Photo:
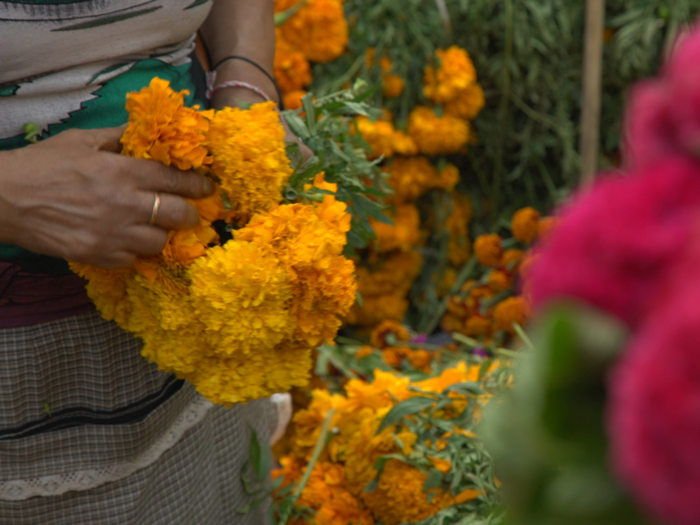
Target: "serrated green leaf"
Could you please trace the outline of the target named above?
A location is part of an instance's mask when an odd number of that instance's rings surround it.
[[[297,136],[304,140],[308,139],[311,135],[303,119],[298,116],[295,112],[284,112],[283,114],[284,118],[289,126],[291,131]]]

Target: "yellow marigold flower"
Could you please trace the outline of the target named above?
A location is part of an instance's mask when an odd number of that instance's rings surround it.
[[[364,116],[359,116],[356,120],[358,129],[362,137],[371,149],[370,158],[377,158],[381,156],[390,157],[394,155],[393,142],[395,138],[395,131],[393,125],[389,122],[381,120],[372,122],[370,119]]]
[[[478,337],[490,335],[492,328],[492,319],[477,314],[468,318],[465,322],[463,328],[459,331],[470,337]]]
[[[284,107],[288,110],[292,110],[301,109],[303,106],[302,99],[308,92],[301,90],[295,90],[283,94]]]
[[[512,334],[516,333],[513,326],[514,322],[523,327],[526,325],[530,315],[530,308],[523,296],[516,296],[507,299],[501,302],[495,307],[493,315],[494,319],[494,328],[497,330],[504,330]]]
[[[309,84],[312,81],[309,63],[303,53],[292,47],[284,38],[281,34],[280,30],[276,28],[276,42],[274,62],[274,75],[280,89],[284,94],[294,91],[300,90]]]
[[[212,173],[218,178],[233,212],[235,213],[239,223],[245,223],[254,213],[269,210],[280,203],[282,199],[281,191],[292,172],[286,153],[284,140],[285,132],[272,102],[253,105],[249,111],[238,108],[225,108],[217,112],[211,122],[207,140],[207,144],[214,158],[211,168]]]
[[[483,108],[485,104],[484,92],[481,86],[476,83],[458,92],[454,99],[446,103],[444,109],[446,114],[465,120],[473,120]]]
[[[403,204],[397,206],[392,218],[395,224],[389,225],[370,218],[370,223],[375,232],[377,237],[374,243],[374,247],[378,252],[383,253],[398,249],[404,251],[408,251],[413,247],[419,245],[421,241],[420,226],[420,218],[418,210],[416,206],[412,204]]]
[[[480,365],[468,365],[462,361],[454,367],[446,369],[439,376],[420,381],[413,383],[414,386],[426,392],[442,392],[449,387],[462,382],[478,382]]]
[[[281,25],[280,30],[283,37],[294,47],[302,52],[309,61],[322,63],[332,61],[339,57],[344,51],[348,42],[348,27],[341,0],[308,0],[306,4]],[[279,12],[293,6],[297,1],[276,2],[275,10]]]
[[[491,290],[496,294],[504,291],[512,287],[513,283],[513,279],[509,273],[499,270],[493,269],[489,274],[488,281],[488,285]]]
[[[409,114],[408,125],[408,133],[414,139],[421,153],[431,156],[466,152],[466,148],[472,134],[468,122],[448,115],[438,117],[430,107],[418,106]]]
[[[210,111],[204,112],[197,111],[199,107],[188,108],[184,106],[184,97],[189,91],[174,92],[169,86],[169,82],[156,77],[151,80],[150,85],[139,92],[127,94],[126,108],[129,113],[129,123],[121,139],[123,155],[144,159],[152,159],[168,166],[172,165],[183,170],[195,169],[212,161],[204,146],[205,136],[209,126],[209,119],[214,113]]]
[[[131,314],[132,307],[127,295],[127,281],[133,277],[134,270],[130,268],[122,269],[105,269],[70,261],[69,266],[72,271],[87,280],[86,288],[88,296],[96,306],[102,317],[108,320],[115,320],[120,326],[124,326]]]
[[[408,158],[400,157],[396,157],[391,164],[387,165],[383,170],[390,175],[389,181],[394,191],[393,201],[401,203],[415,200],[429,190],[437,187],[441,184],[441,180],[436,169],[426,157],[412,157]]]
[[[271,212],[255,215],[246,227],[233,233],[236,239],[254,242],[264,249],[272,251],[289,272],[294,298],[289,308],[298,321],[294,339],[314,348],[323,342],[332,342],[341,324],[339,317],[346,315],[355,301],[357,286],[354,273],[354,263],[341,255],[350,226],[350,217],[345,203],[335,200],[335,196],[325,195],[322,203],[313,206],[298,204],[280,206]]]
[[[385,320],[376,326],[372,331],[370,338],[370,342],[372,346],[378,349],[382,349],[389,345],[386,340],[388,335],[393,335],[397,341],[410,341],[410,333],[404,326],[397,322],[392,320]]]
[[[544,217],[539,220],[538,225],[538,229],[537,236],[541,242],[546,240],[552,232],[558,223],[558,219],[554,217]]]
[[[532,207],[527,207],[517,211],[512,218],[512,232],[514,237],[520,241],[528,244],[533,242],[537,235],[540,216],[540,213]]]
[[[452,46],[446,50],[436,50],[439,63],[437,70],[431,66],[426,67],[424,73],[424,94],[430,100],[436,103],[445,103],[454,100],[458,94],[476,82],[476,71],[467,51],[456,46]]]
[[[484,266],[493,267],[499,266],[503,252],[501,246],[502,238],[496,234],[485,234],[478,236],[474,243],[474,249],[478,262]]]
[[[421,253],[414,251],[392,253],[387,257],[371,262],[371,267],[361,266],[357,269],[360,293],[364,298],[397,293],[403,295],[409,291],[413,282],[420,272],[422,264],[422,258]],[[375,326],[385,319],[381,319],[371,326]]]
[[[401,131],[395,131],[392,137],[392,143],[391,148],[395,154],[406,156],[418,155],[418,148],[414,140],[407,134]]]

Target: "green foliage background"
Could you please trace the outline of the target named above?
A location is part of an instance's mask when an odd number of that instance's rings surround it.
[[[378,55],[385,52],[393,60],[395,71],[406,79],[406,92],[398,99],[382,101],[378,93],[376,103],[384,103],[393,113],[401,129],[409,112],[417,104],[426,103],[422,96],[422,74],[435,49],[455,44],[467,49],[473,58],[488,103],[474,123],[480,140],[467,157],[450,159],[461,167],[464,191],[470,193],[484,229],[492,229],[522,205],[533,205],[545,213],[577,185],[579,169],[578,140],[581,100],[584,0],[346,0],[344,4],[351,26],[350,51],[334,63],[315,65],[313,90],[318,96],[338,89],[359,75],[377,81],[380,74],[377,66],[369,70],[363,57],[367,47],[375,47]],[[700,12],[700,0],[607,0],[606,27],[615,34],[605,43],[603,109],[601,132],[601,167],[613,166],[619,158],[622,115],[626,92],[632,82],[654,74],[679,31],[690,25]]]

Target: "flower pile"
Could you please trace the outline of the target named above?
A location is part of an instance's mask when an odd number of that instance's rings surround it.
[[[533,243],[549,237],[555,223],[553,217],[543,217],[533,208],[527,207],[517,211],[512,217],[511,226],[512,239],[503,239],[499,234],[484,234],[477,237],[473,244],[474,257],[480,266],[482,274],[480,278],[471,278],[462,284],[459,293],[450,296],[447,305],[447,311],[441,322],[442,329],[450,333],[458,333],[478,341],[482,348],[505,343],[508,337],[517,335],[517,327],[525,328],[531,314],[529,302],[526,296],[518,294],[522,267],[530,264],[531,256],[529,250]]]
[[[275,0],[275,11],[277,15],[276,43],[274,69],[274,74],[283,95],[284,104],[287,109],[297,109],[301,107],[301,99],[306,93],[305,88],[311,81],[310,62],[321,63],[332,61],[344,52],[348,42],[348,25],[344,13],[342,0]]]
[[[353,262],[342,255],[351,220],[346,205],[333,196],[338,186],[325,182],[321,173],[313,184],[326,192],[321,200],[311,203],[282,203],[282,189],[292,173],[283,142],[284,132],[273,103],[256,104],[249,111],[231,107],[217,112],[184,107],[184,92],[175,93],[165,81],[155,78],[148,87],[128,95],[129,125],[122,138],[123,154],[205,173],[219,184],[220,193],[192,203],[200,210],[200,224],[192,230],[171,232],[166,248],[158,256],[138,258],[129,269],[106,270],[71,262],[72,269],[88,280],[87,292],[103,316],[144,340],[143,355],[163,369],[192,382],[200,393],[213,402],[229,406],[306,384],[311,366],[311,351],[321,343],[333,341],[341,322],[339,318],[348,312],[357,295]],[[223,241],[218,232],[226,230],[227,223],[234,237]]]
[[[481,410],[491,397],[493,376],[506,369],[496,360],[488,365],[461,361],[428,379],[412,381],[393,372],[375,371],[373,382],[353,378],[344,386],[342,394],[332,394],[323,389],[313,390],[310,405],[294,415],[291,451],[281,460],[282,468],[272,473],[277,480],[278,509],[288,508],[279,501],[291,497],[298,516],[304,511],[313,515],[312,522],[320,525],[353,523],[394,525],[419,522],[453,506],[462,506],[470,511],[492,502],[497,485],[489,458],[484,452],[474,428],[481,416]],[[280,523],[301,524],[305,521],[291,513],[278,517]],[[292,489],[299,493],[298,500],[293,500]],[[461,476],[462,471],[475,473]]]

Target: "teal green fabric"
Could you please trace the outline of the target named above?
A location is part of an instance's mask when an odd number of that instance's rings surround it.
[[[42,135],[42,140],[71,128],[92,129],[122,125],[129,119],[125,108],[126,94],[144,88],[156,76],[170,81],[172,88],[178,91],[185,89],[190,90],[190,95],[186,97],[186,105],[194,104],[194,89],[189,70],[191,65],[171,66],[158,60],[148,59],[136,63],[126,72],[108,81],[95,93],[96,97],[83,103],[81,109],[72,113],[69,118],[58,124],[50,124],[48,132]],[[21,264],[25,269],[42,273],[70,273],[67,264],[64,260],[39,255],[14,245],[0,243],[0,260]],[[0,141],[0,150],[16,149],[28,145],[23,135]],[[6,90],[4,96],[14,96],[12,90]]]

